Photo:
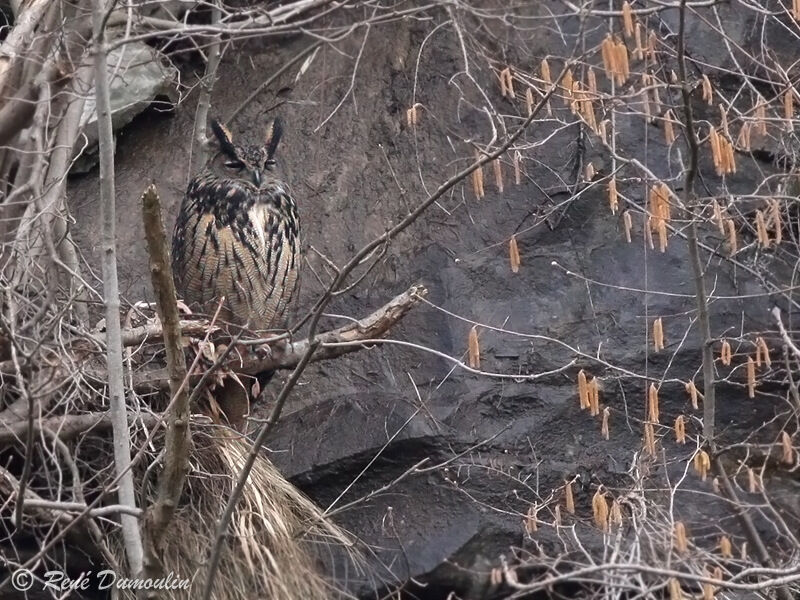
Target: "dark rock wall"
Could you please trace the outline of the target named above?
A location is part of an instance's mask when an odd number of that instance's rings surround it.
[[[336,515],[337,520],[374,548],[369,575],[338,571],[359,592],[437,570],[431,586],[419,596],[445,598],[449,589],[480,598],[488,572],[511,547],[536,547],[521,524],[530,504],[545,501],[575,474],[577,514],[570,522],[589,524],[591,500],[599,482],[611,490],[628,486],[641,442],[647,376],[661,379],[661,423],[686,414],[690,433],[698,433],[698,412],[692,411],[682,383],[694,377],[701,388],[699,335],[694,323],[694,289],[684,241],[672,235],[666,254],[645,247],[641,213],[634,214],[634,243],[625,243],[621,219],[609,212],[604,184],[571,197],[577,128],[542,115],[523,138],[525,182],[513,186],[510,155],[504,160],[505,192],[496,192],[490,168],[485,170],[487,197],[476,201],[468,183],[457,186],[389,246],[385,257],[357,288],[332,303],[328,313],[358,317],[418,281],[430,288],[429,302],[457,315],[527,336],[480,329],[482,369],[509,374],[532,374],[558,370],[576,358],[574,366],[534,381],[475,377],[430,354],[386,345],[308,369],[268,447],[283,472],[322,506],[342,506],[388,484],[425,458],[422,469],[450,461],[446,466],[409,476],[368,501]],[[279,112],[288,124],[279,158],[300,205],[303,241],[340,265],[473,158],[467,138],[486,143],[491,135],[477,88],[463,73],[462,51],[452,27],[433,28],[446,17],[443,11],[430,22],[397,22],[371,27],[362,51],[363,27],[335,50],[323,48],[296,84],[294,67],[275,87],[294,87]],[[191,91],[173,114],[146,113],[118,135],[117,184],[121,287],[127,301],[151,299],[138,200],[146,182],[156,182],[170,224],[186,187],[195,91]],[[543,56],[567,55],[575,43],[576,19],[563,21],[564,41],[557,31],[539,26],[520,32],[489,18],[469,36],[470,70],[512,132],[524,114],[524,104],[502,100],[487,57],[534,70]],[[236,44],[224,55],[211,112],[224,118],[279,66],[304,47],[305,40]],[[616,113],[619,155],[637,158],[675,189],[680,187],[682,143],[665,146],[662,130],[629,113],[630,103]],[[463,359],[470,323],[422,304],[391,335]],[[741,359],[729,385],[720,389],[718,425],[734,440],[786,408],[778,398],[747,400]],[[719,298],[711,304],[712,324],[716,337],[774,328],[767,313],[775,299],[765,295],[745,300]],[[709,288],[718,297],[765,293],[763,281],[720,257],[728,251],[713,228],[702,228],[703,242],[720,254],[705,253]],[[96,173],[72,181],[69,198],[77,223],[77,240],[89,264],[97,266],[99,217]],[[611,410],[611,440],[601,438],[600,421],[579,410],[575,381],[579,367],[602,378],[602,404]],[[699,61],[738,70],[702,19],[691,20],[690,51]],[[717,506],[695,506],[691,488],[709,489],[694,477],[681,504],[688,512],[716,514],[694,526],[693,535],[712,539],[731,517]],[[229,125],[239,135],[258,140],[274,97],[265,92]],[[727,179],[729,194],[751,193],[772,167],[738,155],[738,172]],[[676,446],[663,428],[666,463],[652,465],[653,472],[682,472],[692,449]],[[644,206],[647,184],[633,168],[620,172],[620,193]],[[306,267],[295,315],[309,308],[323,287]],[[750,41],[758,23],[737,20],[729,6],[718,9],[730,33]],[[607,152],[591,135],[586,138],[586,157],[606,176],[613,166]],[[655,355],[647,333],[655,316],[664,318],[667,351]],[[720,189],[706,151],[702,160],[701,194]],[[510,273],[506,243],[516,233],[523,261],[519,274]],[[561,542],[545,527],[532,537],[547,552],[560,550]],[[406,128],[405,111],[415,100],[423,106],[417,130]],[[675,14],[652,18],[650,26],[676,31]],[[757,269],[764,259],[745,249],[739,256],[742,265]],[[308,264],[325,279],[324,261],[307,249]],[[785,261],[775,259],[767,278],[781,283]],[[555,117],[570,120],[563,101],[554,100]],[[717,111],[698,105],[699,119],[718,119]],[[778,44],[775,51],[796,57],[797,49]],[[587,46],[605,34],[593,28]],[[529,9],[544,15],[555,3]],[[733,90],[742,82],[731,75],[726,81]],[[193,85],[197,76],[185,72],[184,83]],[[552,522],[552,511],[545,510],[539,518]],[[552,212],[553,230],[541,217]],[[331,316],[323,326],[343,323]],[[601,543],[586,533],[588,546]]]

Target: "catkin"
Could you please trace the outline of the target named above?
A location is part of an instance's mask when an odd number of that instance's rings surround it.
[[[503,193],[504,189],[504,184],[502,170],[502,165],[499,157],[492,162],[495,181],[495,185],[497,189],[498,193]]]
[[[483,172],[482,166],[478,166],[472,173],[472,178],[473,188],[476,198],[480,199],[484,197]],[[481,157],[480,153],[476,151],[475,158],[476,161],[480,161]]]
[[[686,390],[690,397],[691,404],[693,409],[698,410],[698,391],[696,386],[693,380],[688,382],[685,386]]]
[[[670,600],[682,600],[684,598],[679,580],[673,577],[668,580],[668,587],[670,596]]]
[[[748,356],[747,363],[747,381],[748,395],[751,399],[755,397],[756,380],[755,371],[755,363],[753,360],[753,358]]]
[[[781,437],[782,455],[782,460],[785,464],[792,465],[794,462],[794,451],[791,437],[786,431],[782,431]]]
[[[720,115],[721,123],[722,130],[727,137],[730,138],[730,134],[727,115],[727,111],[721,102],[718,106],[720,111]]]
[[[562,81],[562,85],[566,92],[565,97],[569,103],[573,93],[573,89],[575,81],[574,80],[572,69],[567,69],[567,70],[563,77]]]
[[[681,554],[688,552],[688,540],[685,527],[682,521],[675,521],[673,543],[675,550]]]
[[[744,122],[741,127],[739,134],[737,138],[736,145],[742,150],[750,152],[751,146],[751,138],[752,122]]]
[[[586,374],[585,374],[584,370],[580,370],[578,374],[578,390],[579,394],[580,406],[581,410],[588,408],[589,406],[588,386]]]
[[[715,221],[720,232],[723,236],[725,233],[725,225],[722,214],[722,210],[716,198],[715,197],[712,201],[713,212]]]
[[[706,451],[700,450],[694,455],[693,464],[695,470],[700,476],[704,482],[710,469],[710,458]]]
[[[672,117],[672,113],[671,109],[665,113],[664,120],[664,131],[666,144],[669,145],[673,144],[676,138],[674,130],[673,122]]]
[[[658,424],[659,422],[659,408],[658,389],[653,382],[651,383],[648,392],[648,419],[651,423]]]
[[[721,165],[721,158],[720,143],[716,128],[712,126],[709,131],[709,141],[711,149],[713,161],[717,174],[720,175]]]
[[[771,358],[769,348],[766,343],[762,336],[757,339],[757,344],[760,350],[759,354],[760,354],[767,368],[771,368]]]
[[[567,481],[565,484],[565,508],[569,514],[575,514],[575,508],[573,491],[572,486],[572,481]]]
[[[759,95],[755,108],[756,124],[759,134],[763,136],[767,136],[766,108],[765,100]]]
[[[728,235],[728,244],[731,257],[738,251],[738,243],[736,229],[733,219],[726,219],[726,224]]]
[[[656,453],[655,438],[654,427],[652,423],[646,422],[644,426],[644,449],[647,455],[651,457],[654,457]]]
[[[526,533],[531,534],[538,530],[538,525],[537,514],[538,510],[536,504],[530,506],[525,517],[524,522]]]
[[[782,240],[783,226],[781,214],[781,207],[778,199],[771,199],[770,204],[770,218],[774,233],[774,241],[776,246],[781,244]]]
[[[417,113],[416,106],[413,106],[407,110],[406,114],[407,118],[407,124],[410,128],[417,124]]]
[[[685,423],[683,416],[679,415],[675,421],[674,429],[677,443],[681,444],[685,444],[686,440]]]
[[[477,326],[474,326],[470,329],[468,341],[468,348],[469,364],[470,368],[476,369],[480,369],[480,351],[477,330]]]
[[[730,342],[728,340],[724,340],[721,347],[720,355],[720,359],[723,365],[730,366],[732,358]]]
[[[551,73],[550,69],[549,64],[545,57],[541,62],[540,68],[540,72],[542,80],[548,85],[552,84]]]
[[[659,220],[658,224],[659,246],[660,252],[664,253],[666,251],[668,239],[667,228],[666,222],[663,220]]]
[[[617,41],[615,45],[615,50],[617,57],[617,67],[618,65],[617,81],[618,85],[624,84],[628,79],[630,75],[629,64],[629,60],[627,47],[623,41]]]
[[[614,175],[610,180],[608,186],[608,193],[609,205],[613,215],[617,213],[618,207],[618,198],[616,180]]]
[[[613,42],[609,33],[601,44],[601,54],[603,61],[604,72],[607,78],[611,80],[615,71],[615,59],[613,51]]]
[[[598,382],[596,376],[588,384],[588,394],[590,413],[593,417],[599,414],[599,387]]]
[[[763,211],[759,210],[756,210],[756,215],[755,219],[756,223],[757,238],[761,246],[765,248],[768,248],[770,244],[770,241],[767,230],[766,223],[764,216]]]
[[[624,30],[627,37],[631,37],[633,35],[634,31],[633,17],[631,7],[629,2],[625,0],[622,6],[622,11]]]
[[[534,105],[533,98],[533,93],[531,88],[526,88],[526,103],[527,113],[529,117],[532,116],[533,112]]]
[[[710,107],[713,103],[713,91],[710,80],[706,74],[703,74],[702,79],[702,98]]]
[[[757,493],[761,491],[760,479],[753,469],[748,467],[748,489],[750,493]]]
[[[626,239],[627,243],[631,243],[632,239],[631,235],[632,225],[632,221],[630,211],[626,210],[623,215],[624,226]]]
[[[592,96],[597,95],[597,84],[595,71],[590,67],[587,73],[587,80],[588,90]]]
[[[642,27],[641,23],[637,22],[635,29],[635,46],[634,53],[636,60],[642,61],[643,55],[644,50],[642,46]]]
[[[732,549],[732,545],[730,539],[727,535],[721,535],[719,544],[720,554],[725,558],[732,558],[733,554]]]
[[[609,509],[607,501],[604,495],[599,488],[592,499],[593,516],[596,525],[605,532],[608,531],[608,527]]]
[[[653,331],[654,351],[657,352],[665,348],[664,342],[663,325],[661,317],[655,319],[653,323]]]
[[[648,53],[648,57],[651,63],[655,63],[656,59],[656,45],[657,39],[656,35],[654,31],[650,30],[648,37],[648,44],[647,49]]]
[[[520,259],[520,255],[516,237],[512,236],[509,242],[509,253],[511,269],[513,273],[518,273],[521,264]]]
[[[622,524],[622,512],[620,504],[616,498],[612,502],[611,507],[609,513],[609,524],[613,526],[618,526]]]

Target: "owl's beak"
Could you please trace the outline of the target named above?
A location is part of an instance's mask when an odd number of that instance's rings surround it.
[[[252,171],[252,175],[253,181],[256,186],[257,187],[261,187],[260,186],[262,179],[262,175],[260,170],[256,169]]]

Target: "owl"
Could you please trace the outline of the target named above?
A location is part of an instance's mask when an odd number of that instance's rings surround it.
[[[183,198],[173,235],[172,264],[177,294],[188,304],[212,315],[221,303],[220,320],[256,332],[278,327],[296,286],[299,263],[299,223],[297,207],[288,187],[275,173],[275,154],[282,135],[282,122],[276,119],[269,122],[262,145],[237,145],[229,129],[213,120],[211,128],[220,148],[204,171],[192,179]],[[217,395],[217,402],[229,423],[238,429],[243,428],[251,397],[238,381],[227,381]],[[267,372],[256,376],[262,387],[273,373]]]
[[[297,207],[288,187],[275,173],[275,154],[283,132],[281,120],[275,119],[268,124],[262,145],[237,145],[229,129],[212,120],[211,129],[219,145],[219,151],[204,171],[191,180],[181,205],[173,236],[172,261],[177,293],[187,302],[212,315],[224,296],[220,318],[255,332],[273,328],[278,324],[295,289],[299,263],[299,223]]]

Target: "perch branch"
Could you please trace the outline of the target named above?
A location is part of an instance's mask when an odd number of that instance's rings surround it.
[[[107,51],[104,32],[106,5],[105,0],[94,0],[92,13],[94,29],[93,44],[94,48],[96,104],[98,128],[100,174],[100,194],[103,229],[102,236],[103,257],[102,262],[107,340],[107,376],[113,427],[115,469],[120,478],[118,491],[119,503],[136,509],[136,501],[133,475],[130,469],[131,457],[130,440],[125,399],[120,317],[120,304],[116,255],[114,167],[114,147],[109,86],[107,74]],[[135,576],[142,572],[143,551],[138,519],[128,514],[121,514],[120,518],[125,549],[131,574]]]
[[[188,388],[183,384],[187,374],[186,362],[181,343],[180,322],[173,276],[161,214],[161,207],[155,185],[149,185],[142,198],[144,227],[150,261],[150,271],[156,298],[158,316],[162,324],[171,399],[167,423],[163,467],[158,479],[158,496],[154,505],[148,510],[146,537],[147,547],[144,559],[145,577],[155,578],[159,575],[160,565],[158,554],[164,535],[180,498],[188,468],[190,444]]]
[[[423,286],[417,285],[412,287],[366,317],[337,329],[318,334],[316,338],[324,347],[319,347],[312,358],[312,362],[329,359],[366,348],[360,345],[340,346],[324,346],[339,342],[350,342],[381,337],[407,314],[428,292]],[[228,368],[239,373],[254,375],[266,370],[292,369],[297,366],[312,343],[308,338],[293,342],[289,342],[271,349],[267,358],[248,357],[243,361],[236,359],[229,362]],[[158,369],[138,374],[134,379],[134,388],[144,391],[155,388],[165,389],[169,382],[169,375],[167,369]],[[194,374],[189,377],[192,382],[197,381],[201,375]],[[155,333],[157,325],[152,328]]]
[[[162,341],[164,334],[164,330],[161,323],[156,321],[148,323],[144,325],[122,330],[122,343],[124,347],[137,346],[145,342],[153,342]],[[203,336],[210,330],[212,334],[219,330],[219,327],[211,326],[209,320],[205,319],[199,320],[181,320],[177,323],[180,332],[184,336]],[[104,333],[98,333],[93,336],[98,342],[105,343],[106,338]]]

